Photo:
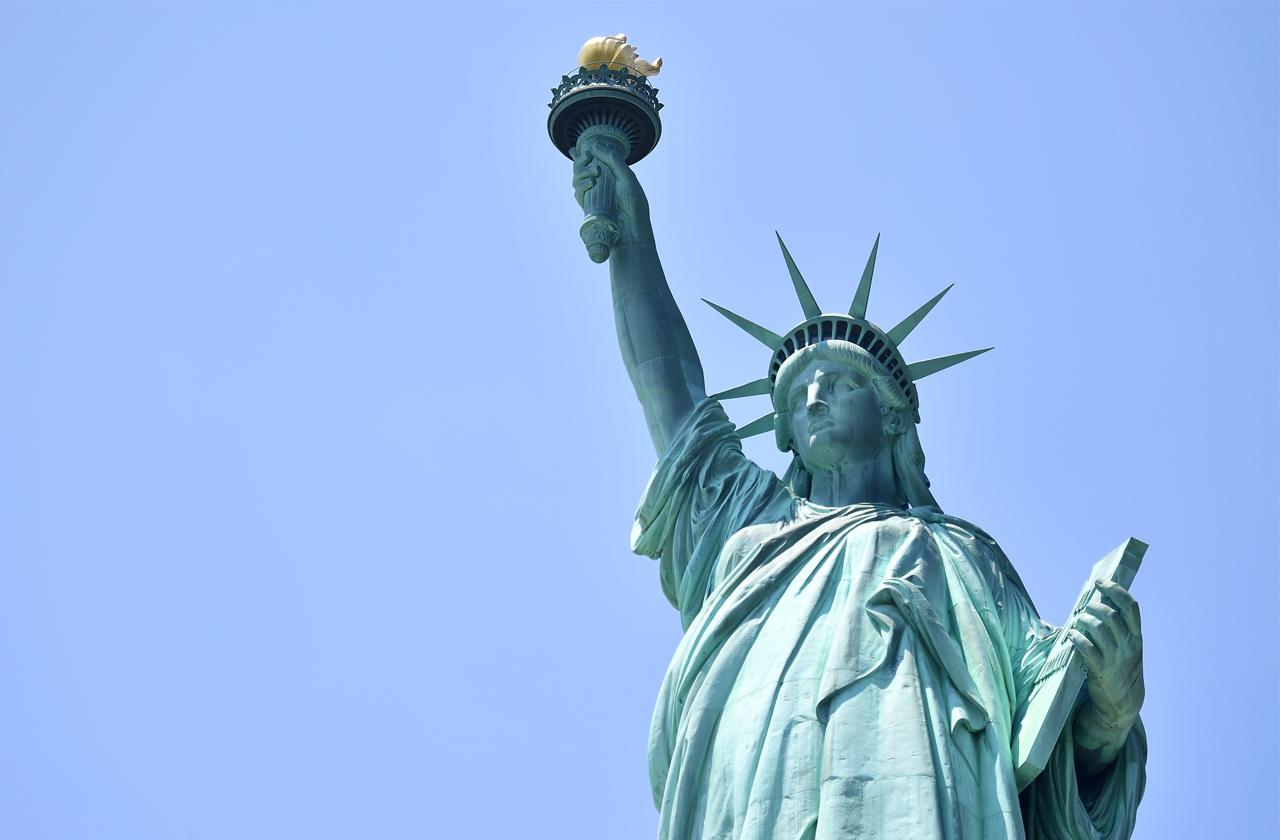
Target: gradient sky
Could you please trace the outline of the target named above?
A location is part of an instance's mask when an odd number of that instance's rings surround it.
[[[921,384],[922,438],[939,503],[1000,539],[1047,619],[1062,621],[1094,561],[1130,534],[1152,544],[1134,588],[1145,613],[1149,781],[1138,838],[1277,836],[1277,651],[1278,16],[1276,3],[740,5],[130,4],[0,4],[0,675],[0,836],[22,840],[509,837],[642,839],[656,831],[644,760],[650,710],[680,630],[650,561],[628,553],[631,518],[655,457],[617,353],[605,272],[582,253],[568,164],[545,137],[548,95],[589,35],[626,31],[645,57],[662,56],[663,142],[636,170],[650,195],[662,258],[715,390],[761,376],[768,356],[698,300],[705,296],[780,331],[801,318],[772,235],[779,229],[823,305],[845,308],[874,236],[883,234],[870,317],[889,326],[949,283],[957,286],[903,347],[909,361],[994,344],[996,351]],[[784,462],[762,437],[747,452],[775,469]],[[766,410],[757,397],[729,410],[741,422]]]

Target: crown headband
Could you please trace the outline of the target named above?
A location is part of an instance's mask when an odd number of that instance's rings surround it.
[[[993,349],[989,347],[912,363],[906,362],[897,348],[953,286],[948,286],[887,332],[865,318],[880,239],[877,235],[848,313],[824,313],[817,303],[780,236],[776,233],[795,291],[807,319],[784,335],[777,334],[710,301],[702,300],[773,351],[767,377],[711,395],[718,400],[772,393],[778,372],[785,361],[805,347],[829,340],[847,341],[859,346],[876,359],[901,391],[911,407],[915,420],[919,423],[919,405],[915,382]],[[739,436],[745,438],[774,429],[774,411],[766,415],[738,428]]]

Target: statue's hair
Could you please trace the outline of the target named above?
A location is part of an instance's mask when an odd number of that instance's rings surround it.
[[[863,348],[851,342],[833,339],[819,342],[800,349],[785,361],[778,372],[771,395],[774,407],[775,442],[781,451],[791,451],[795,457],[783,480],[798,495],[808,497],[811,478],[800,459],[794,445],[787,395],[797,375],[813,361],[830,361],[864,376],[875,392],[882,416],[897,412],[902,416],[901,431],[887,433],[892,440],[892,455],[901,503],[913,506],[937,506],[924,471],[925,456],[918,437],[911,407],[903,393],[883,366]]]

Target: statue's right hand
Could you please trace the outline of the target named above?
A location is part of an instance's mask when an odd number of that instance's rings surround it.
[[[582,206],[587,193],[602,178],[612,179],[613,185],[621,239],[652,239],[649,229],[649,210],[647,200],[639,181],[623,159],[621,152],[614,144],[607,142],[594,142],[583,148],[575,148],[574,155],[573,185],[577,202]]]

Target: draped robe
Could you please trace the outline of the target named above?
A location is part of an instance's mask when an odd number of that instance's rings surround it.
[[[1116,762],[1096,777],[1077,774],[1069,722],[1044,772],[1019,794],[1011,754],[1012,733],[1056,630],[1040,620],[1014,569],[994,541],[973,525],[930,509],[906,509],[874,504],[825,507],[796,496],[774,474],[751,463],[718,403],[710,399],[698,407],[661,458],[638,510],[632,548],[659,561],[663,590],[680,614],[685,631],[660,690],[650,734],[650,773],[662,840],[879,840],[988,840],[1029,837],[1038,840],[1121,840],[1130,836],[1145,780],[1145,739],[1140,723],[1134,726]]]

